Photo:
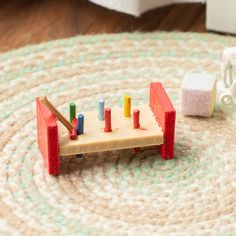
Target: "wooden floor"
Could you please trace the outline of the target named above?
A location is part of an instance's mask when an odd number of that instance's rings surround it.
[[[201,4],[182,4],[156,9],[144,14],[139,18],[109,10],[83,0],[12,0],[8,1],[4,0],[0,0],[0,52],[2,52],[30,44],[44,42],[50,40],[64,38],[82,34],[114,33],[121,32],[132,32],[136,31],[149,32],[160,30],[171,31],[184,31],[205,32],[205,6]]]

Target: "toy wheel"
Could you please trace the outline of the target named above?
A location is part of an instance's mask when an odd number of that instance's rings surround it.
[[[222,94],[221,99],[222,103],[227,104],[227,105],[232,103],[233,101],[233,100],[230,94]]]

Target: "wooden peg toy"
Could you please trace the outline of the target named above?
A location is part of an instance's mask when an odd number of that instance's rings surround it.
[[[160,146],[160,156],[164,159],[170,159],[174,158],[174,147],[175,125],[176,112],[168,96],[161,83],[150,83],[150,100],[149,105],[139,106],[130,115],[131,100],[128,95],[125,99],[123,108],[114,108],[112,111],[114,115],[111,120],[111,109],[107,107],[104,111],[104,123],[97,118],[98,111],[89,111],[79,115],[78,119],[74,118],[71,123],[48,101],[46,97],[36,98],[37,112],[38,145],[48,170],[49,174],[55,175],[59,174],[60,168],[60,156],[64,157],[74,155],[81,156],[81,154],[123,149],[134,149],[136,153],[140,153],[140,147],[155,146]],[[77,132],[80,136],[75,140],[70,140],[77,136]],[[142,119],[142,128],[140,128],[140,119]],[[70,137],[66,135],[69,131]],[[86,133],[83,131],[86,126]],[[114,125],[113,130],[111,121]],[[131,119],[126,117],[134,117]]]

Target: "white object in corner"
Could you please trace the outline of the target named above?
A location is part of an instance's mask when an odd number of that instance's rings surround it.
[[[236,104],[236,81],[234,81],[231,86],[230,88],[226,88],[224,92],[220,95],[221,102],[226,105],[233,104],[233,103]]]
[[[217,31],[232,33],[236,34],[236,0],[207,0],[207,29]]]
[[[89,0],[92,2],[105,7],[132,15],[139,16],[143,13],[154,8],[172,4],[174,3],[178,3],[191,2],[189,3],[198,2],[204,3],[207,1],[205,0]]]
[[[97,4],[111,9],[129,14],[136,16],[140,16],[143,13],[154,8],[172,4],[177,3],[193,3],[195,2],[206,3],[207,7],[207,29],[215,31],[227,32],[236,34],[236,0],[89,0],[92,2]]]
[[[223,53],[223,59],[221,67],[223,81],[218,82],[218,87],[221,94],[220,97],[222,103],[225,104],[232,104],[232,103],[236,104],[236,79],[233,72],[236,68],[236,47],[231,47],[233,48],[226,48]]]

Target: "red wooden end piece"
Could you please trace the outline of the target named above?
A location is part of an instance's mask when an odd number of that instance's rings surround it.
[[[161,83],[157,82],[158,83],[151,83],[150,88],[150,106],[154,114],[156,119],[163,130],[163,134],[164,140],[163,145],[161,145],[160,154],[161,152],[161,157],[164,159],[170,159],[174,158],[174,146],[175,126],[176,112],[166,92]]]
[[[44,160],[45,165],[50,175],[58,175],[60,171],[59,149],[58,138],[58,128],[56,120],[56,118],[50,111],[46,106],[41,103],[40,98],[37,98],[36,100],[37,116],[38,146]]]

